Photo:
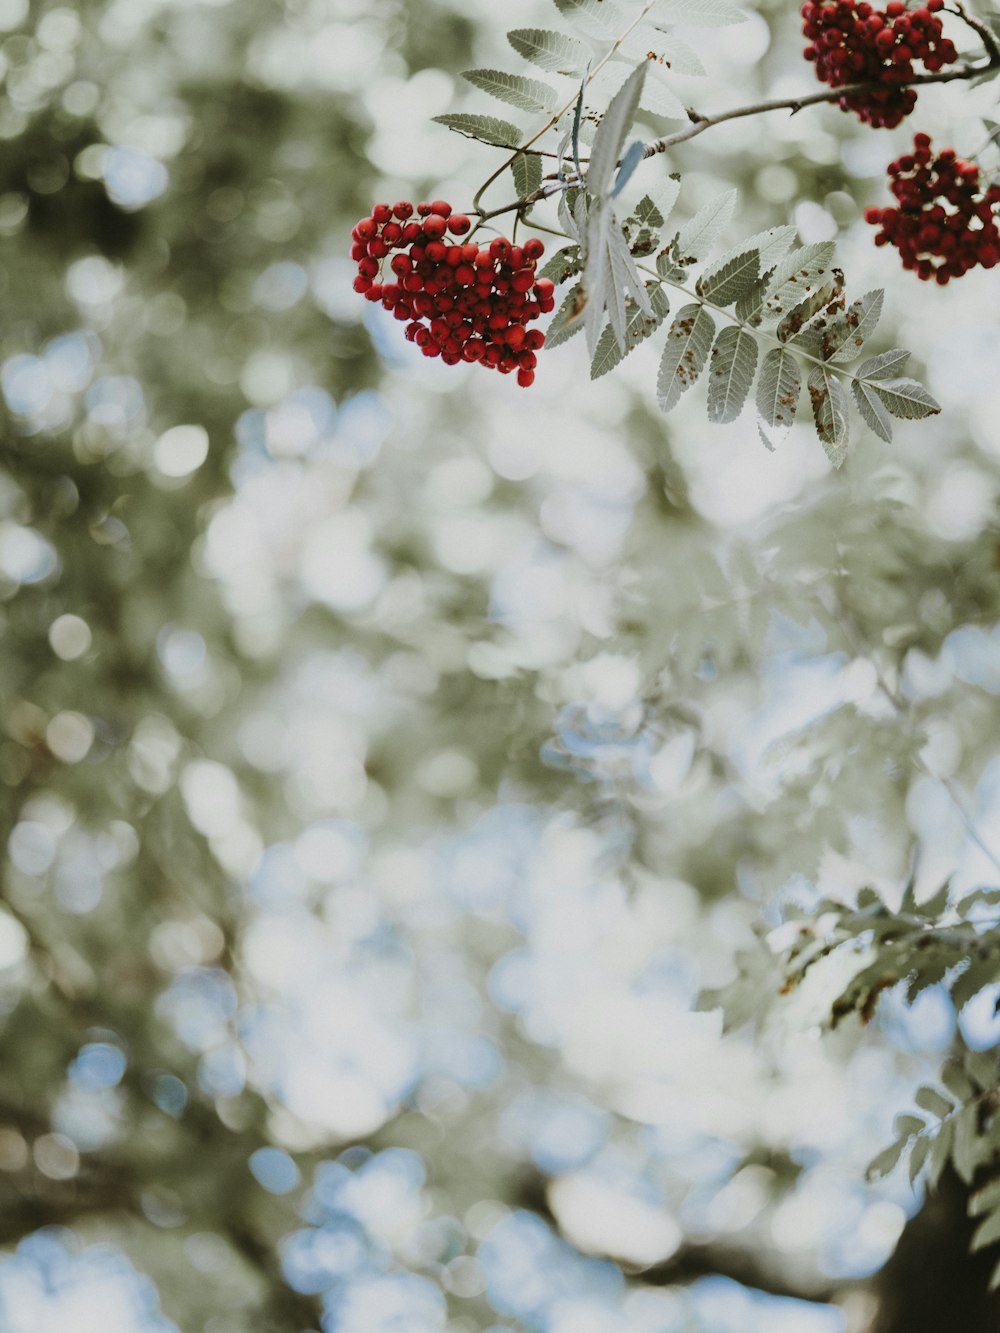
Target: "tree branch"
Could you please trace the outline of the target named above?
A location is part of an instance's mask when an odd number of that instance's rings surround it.
[[[795,113],[808,106],[839,101],[842,97],[877,90],[881,85],[875,81],[866,81],[792,98],[772,99],[734,108],[709,116],[703,116],[696,112],[689,112],[695,122],[686,129],[653,141],[645,148],[644,159],[649,158],[696,137],[705,131],[730,120],[784,109]],[[989,45],[989,59],[975,65],[969,65],[953,70],[916,76],[905,84],[897,85],[902,88],[972,79],[1000,65],[1000,50],[992,41]]]

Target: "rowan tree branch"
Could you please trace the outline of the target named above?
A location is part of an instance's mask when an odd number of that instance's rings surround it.
[[[646,146],[644,160],[696,137],[709,129],[728,121],[778,110],[789,110],[794,114],[808,106],[839,101],[843,97],[876,90],[882,86],[876,81],[866,81],[801,96],[766,100],[734,108],[708,116],[689,110],[693,123],[686,129],[653,141]],[[898,87],[916,87],[963,80],[969,80],[1000,66],[1000,50],[992,40],[988,45],[989,57],[986,61],[952,70],[916,76]]]

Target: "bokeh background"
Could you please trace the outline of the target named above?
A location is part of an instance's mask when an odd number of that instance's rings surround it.
[[[890,1139],[892,1118],[956,1040],[987,1049],[998,1039],[989,992],[956,1019],[946,993],[930,986],[910,1008],[889,991],[871,1027],[820,1035],[830,976],[731,1034],[697,996],[749,967],[748,1002],[773,993],[754,931],[778,926],[781,900],[874,883],[890,897],[915,867],[922,890],[997,881],[990,839],[1000,825],[997,335],[994,275],[929,291],[902,274],[859,219],[908,133],[872,133],[831,107],[734,123],[642,168],[637,185],[682,171],[681,216],[735,183],[743,199],[730,239],[791,220],[806,242],[836,237],[851,292],[888,287],[884,346],[910,345],[945,411],[931,422],[903,424],[892,448],[864,433],[835,475],[806,424],[769,455],[750,421],[709,428],[696,390],[667,421],[655,409],[655,345],[592,385],[581,342],[545,354],[530,392],[475,368],[431,365],[350,288],[349,229],[376,199],[443,197],[465,207],[498,156],[430,122],[437,113],[484,104],[457,76],[471,65],[517,66],[503,29],[560,22],[544,0],[490,7],[398,0],[0,0],[0,566],[3,907],[0,911],[0,1328],[5,1333],[479,1333],[859,1333],[879,1308],[878,1273],[922,1200],[902,1177],[867,1186],[864,1165]],[[703,110],[812,88],[793,7],[759,0],[739,28],[683,30],[709,77],[677,79],[678,96]],[[981,146],[992,87],[922,91],[916,123],[970,153]]]

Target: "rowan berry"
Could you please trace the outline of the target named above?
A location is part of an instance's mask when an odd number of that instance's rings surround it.
[[[982,187],[978,166],[958,159],[953,149],[945,149],[933,157],[929,136],[919,133],[914,140],[914,151],[889,164],[890,189],[899,207],[865,209],[865,221],[881,228],[874,238],[877,246],[891,245],[899,250],[904,269],[915,271],[918,277],[944,285],[978,265],[990,269],[1000,262],[1000,234],[996,221],[1000,197],[1000,186]]]
[[[516,371],[523,386],[531,384],[544,335],[525,326],[554,307],[554,286],[548,279],[535,279],[535,267],[545,250],[542,241],[533,238],[520,247],[499,236],[483,249],[474,242],[447,244],[444,235],[462,236],[472,228],[466,214],[455,214],[445,200],[418,204],[402,201],[392,206],[379,204],[352,231],[351,256],[359,267],[354,289],[368,300],[380,302],[405,327],[403,335],[429,357],[439,357],[444,364],[480,363],[505,375]],[[397,281],[382,282],[384,261],[390,255],[388,269]]]
[[[914,108],[918,95],[907,85],[915,78],[914,62],[921,62],[928,71],[936,72],[957,59],[957,51],[950,39],[943,37],[943,26],[936,13],[943,7],[943,0],[930,0],[910,12],[902,0],[889,0],[883,12],[860,0],[808,0],[802,5],[803,29],[811,44],[804,49],[805,58],[815,63],[817,78],[835,88],[857,83],[872,83],[872,90],[842,95],[838,104],[874,127],[895,128]]]

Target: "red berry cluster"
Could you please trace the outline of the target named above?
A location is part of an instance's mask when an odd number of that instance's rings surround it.
[[[900,252],[904,269],[914,270],[922,280],[935,279],[941,286],[978,265],[988,269],[1000,264],[1000,238],[995,219],[995,210],[1000,201],[1000,186],[981,187],[979,167],[959,159],[950,147],[933,157],[930,138],[925,134],[916,134],[912,151],[889,164],[890,188],[900,207],[866,209],[865,220],[881,228],[875,239],[877,245],[893,244]]]
[[[530,238],[522,247],[498,236],[485,248],[473,243],[447,243],[446,233],[459,238],[470,231],[471,220],[442,202],[379,204],[353,228],[351,257],[359,263],[354,289],[373,302],[378,301],[399,320],[408,322],[404,333],[427,357],[439,357],[448,365],[472,361],[505,374],[515,372],[522,388],[533,384],[538,351],[544,343],[544,333],[524,326],[554,308],[554,285],[549,279],[535,277],[535,266],[545,250],[542,241]],[[389,264],[393,278],[383,282],[383,261],[393,252]]]
[[[937,72],[958,58],[953,41],[942,36],[942,23],[936,12],[943,8],[943,0],[926,0],[919,8],[909,9],[903,0],[890,0],[883,11],[862,0],[809,0],[802,5],[803,29],[811,44],[803,51],[806,59],[815,62],[818,79],[834,88],[867,81],[881,85],[873,90],[842,96],[839,103],[842,109],[854,111],[862,121],[876,127],[894,128],[912,111],[918,97],[914,89],[902,86],[914,78],[914,61],[921,61],[928,72]]]

